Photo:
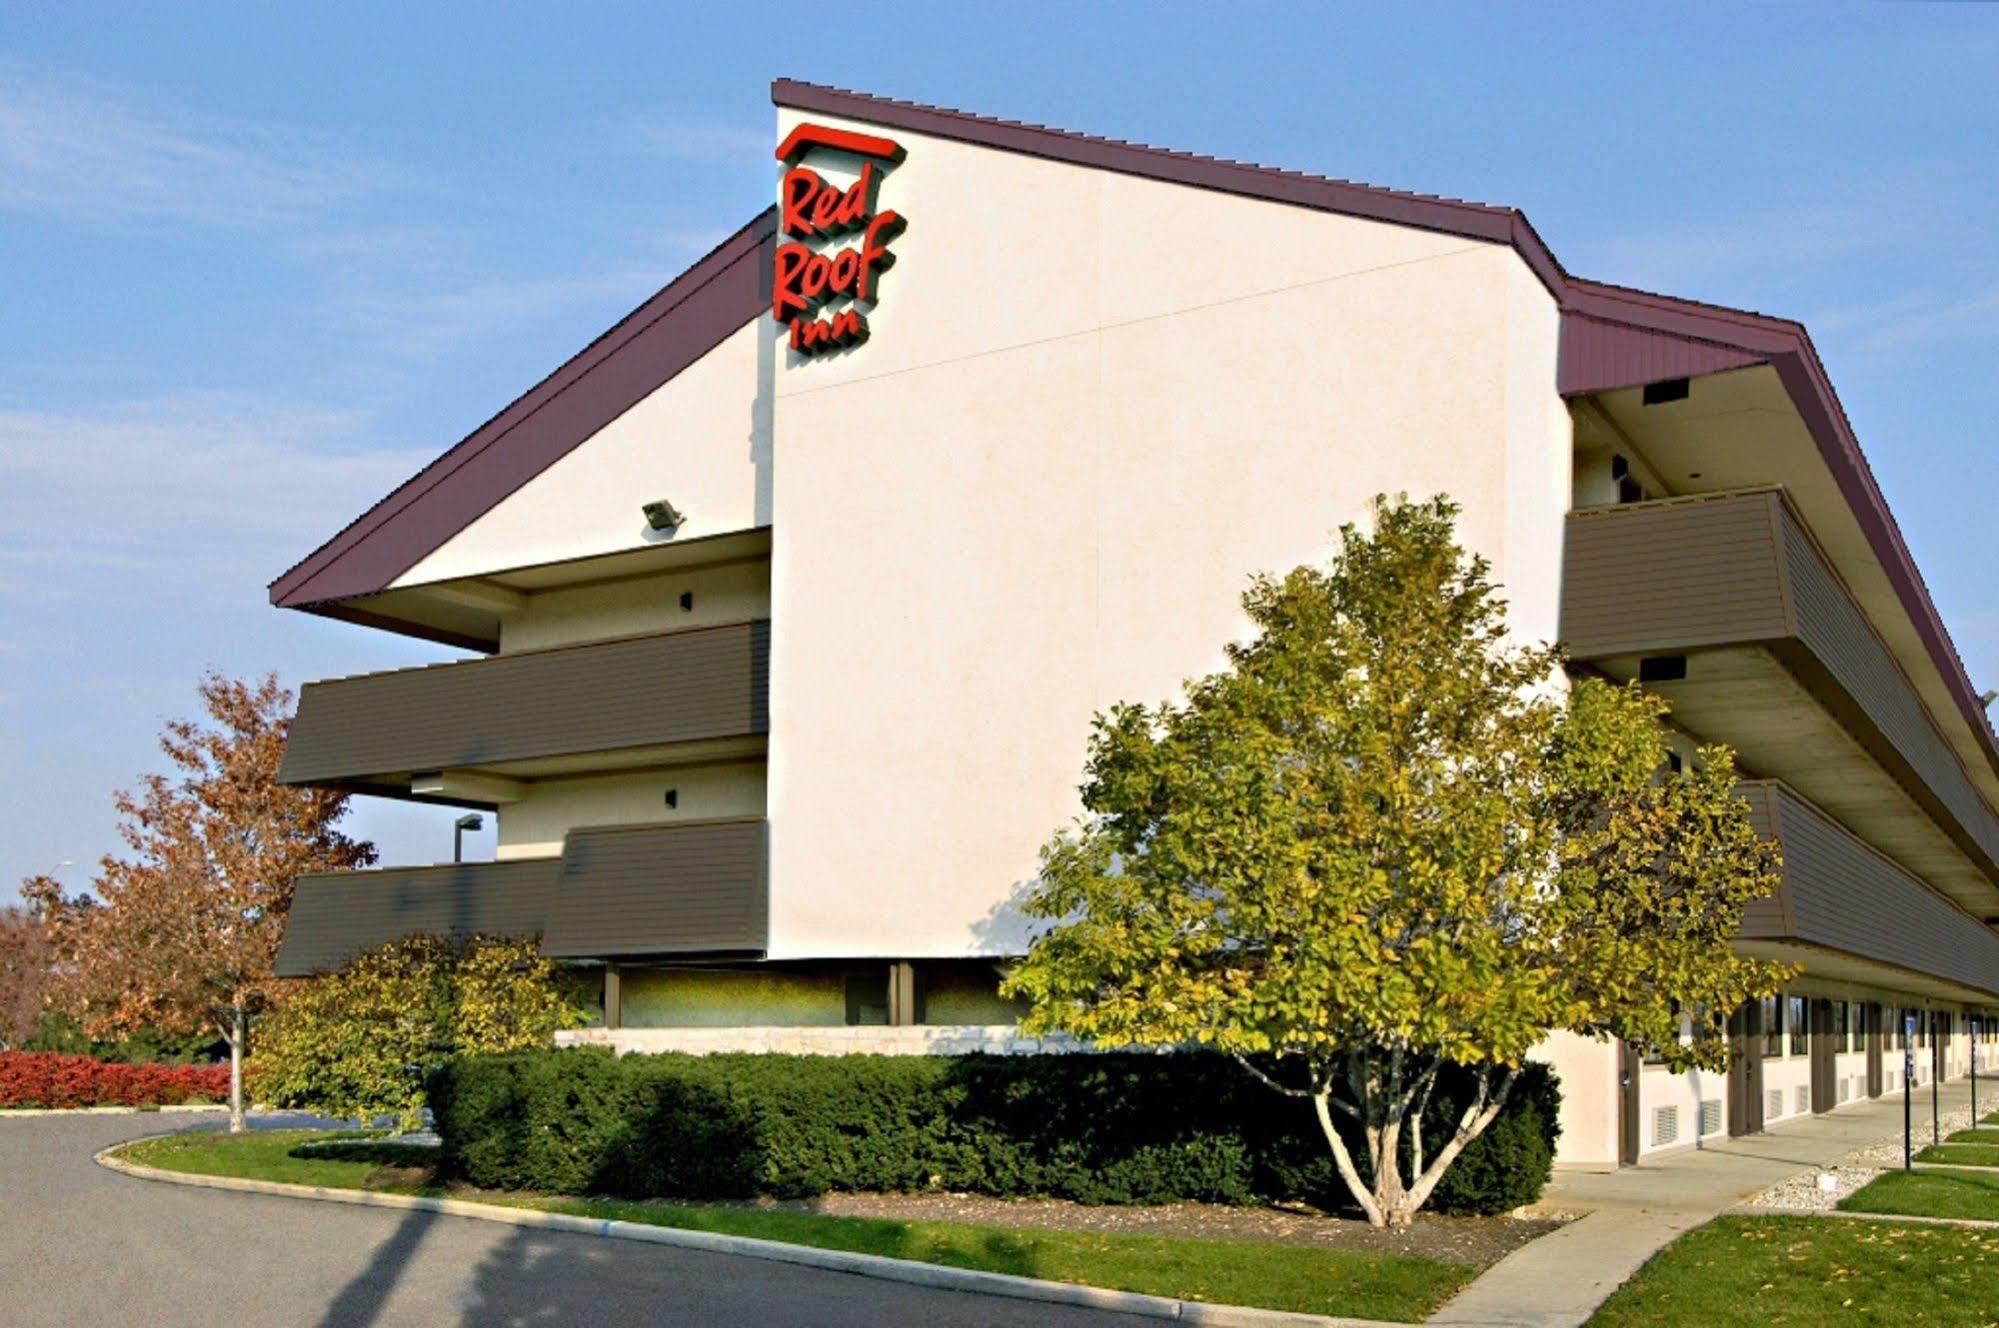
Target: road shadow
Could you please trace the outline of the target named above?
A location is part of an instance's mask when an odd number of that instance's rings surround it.
[[[428,1232],[438,1219],[438,1214],[419,1210],[405,1212],[394,1232],[375,1249],[364,1268],[341,1291],[330,1303],[317,1328],[369,1328],[379,1322],[384,1306]]]
[[[750,1325],[754,1328],[880,1328],[884,1324],[949,1324],[956,1328],[1099,1328],[1132,1322],[1122,1315],[923,1288],[724,1255],[611,1241],[519,1228],[482,1257],[462,1301],[461,1328],[628,1328],[712,1328],[716,1325]]]

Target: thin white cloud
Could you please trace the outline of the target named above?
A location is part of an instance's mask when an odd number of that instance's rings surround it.
[[[295,221],[371,187],[380,173],[345,163],[341,153],[321,135],[248,123],[140,101],[131,95],[69,78],[45,77],[12,65],[0,65],[0,208],[48,212],[74,220],[113,225],[158,219],[227,227],[255,227]]]
[[[772,129],[702,122],[643,120],[634,125],[634,136],[641,146],[662,155],[683,159],[712,160],[742,158],[752,161],[766,161],[775,146]]]
[[[544,318],[582,305],[612,303],[620,314],[652,294],[665,278],[658,271],[622,269],[589,275],[510,279],[493,277],[425,290],[376,286],[343,290],[333,298],[333,318],[352,329],[361,342],[402,357],[429,358],[498,332],[531,325]]]
[[[77,413],[0,410],[0,610],[9,613],[76,599],[101,599],[110,612],[124,595],[190,595],[227,586],[231,594],[260,585],[430,459],[427,451],[342,446],[361,421],[354,412],[272,406],[226,393],[189,393]]]
[[[1829,337],[1837,336],[1849,349],[1862,354],[1889,355],[1934,345],[1999,339],[1999,282],[1945,291],[1912,292],[1875,305],[1837,309],[1822,314],[1813,320],[1814,329]]]
[[[1720,225],[1712,217],[1689,218],[1684,228],[1665,228],[1613,237],[1580,256],[1579,268],[1590,276],[1645,289],[1673,290],[1707,286],[1744,273],[1765,272],[1773,261],[1809,266],[1823,266],[1878,247],[1903,243],[1912,240],[1921,223],[1907,213],[1865,203],[1804,205],[1758,217],[1732,217]]]

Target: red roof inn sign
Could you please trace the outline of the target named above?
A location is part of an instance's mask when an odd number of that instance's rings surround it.
[[[873,305],[878,275],[895,261],[888,246],[906,224],[898,212],[877,209],[875,196],[883,171],[902,160],[905,151],[890,139],[807,123],[796,127],[775,153],[787,167],[780,186],[780,229],[789,239],[776,250],[773,289],[773,313],[778,322],[789,325],[789,345],[795,353],[814,355],[865,342],[870,332],[861,305]],[[814,149],[830,149],[862,158],[859,176],[844,188],[799,162]],[[856,236],[851,244],[826,243]],[[845,307],[827,312],[838,301]]]

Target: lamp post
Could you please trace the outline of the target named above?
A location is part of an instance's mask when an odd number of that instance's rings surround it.
[[[1903,1040],[1904,1061],[1902,1075],[1902,1084],[1904,1091],[1904,1171],[1912,1171],[1912,1098],[1916,1061],[1915,1049],[1917,1021],[1915,1013],[1905,1011],[1903,1017]]]
[[[483,816],[477,813],[468,813],[458,818],[454,823],[454,863],[462,863],[462,844],[463,836],[466,831],[477,831],[483,827]]]
[[[1939,1093],[1944,1067],[1940,1016],[1935,1010],[1928,1011],[1930,1034],[1930,1047],[1932,1055],[1932,1092],[1933,1146],[1940,1145],[1940,1116]]]

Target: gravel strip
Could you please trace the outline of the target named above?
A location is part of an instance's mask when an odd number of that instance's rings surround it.
[[[1847,1153],[1822,1167],[1791,1178],[1746,1199],[1737,1207],[1795,1213],[1822,1213],[1832,1211],[1842,1201],[1885,1172],[1901,1169],[1903,1162],[1903,1137],[1899,1126],[1893,1133],[1868,1146]],[[1966,1106],[1942,1113],[1940,1138],[1971,1126],[1973,1112]],[[1930,1135],[1927,1120],[1918,1122],[1914,1140],[1917,1151],[1928,1145]],[[1820,1188],[1820,1175],[1832,1175],[1834,1183],[1830,1190]]]

